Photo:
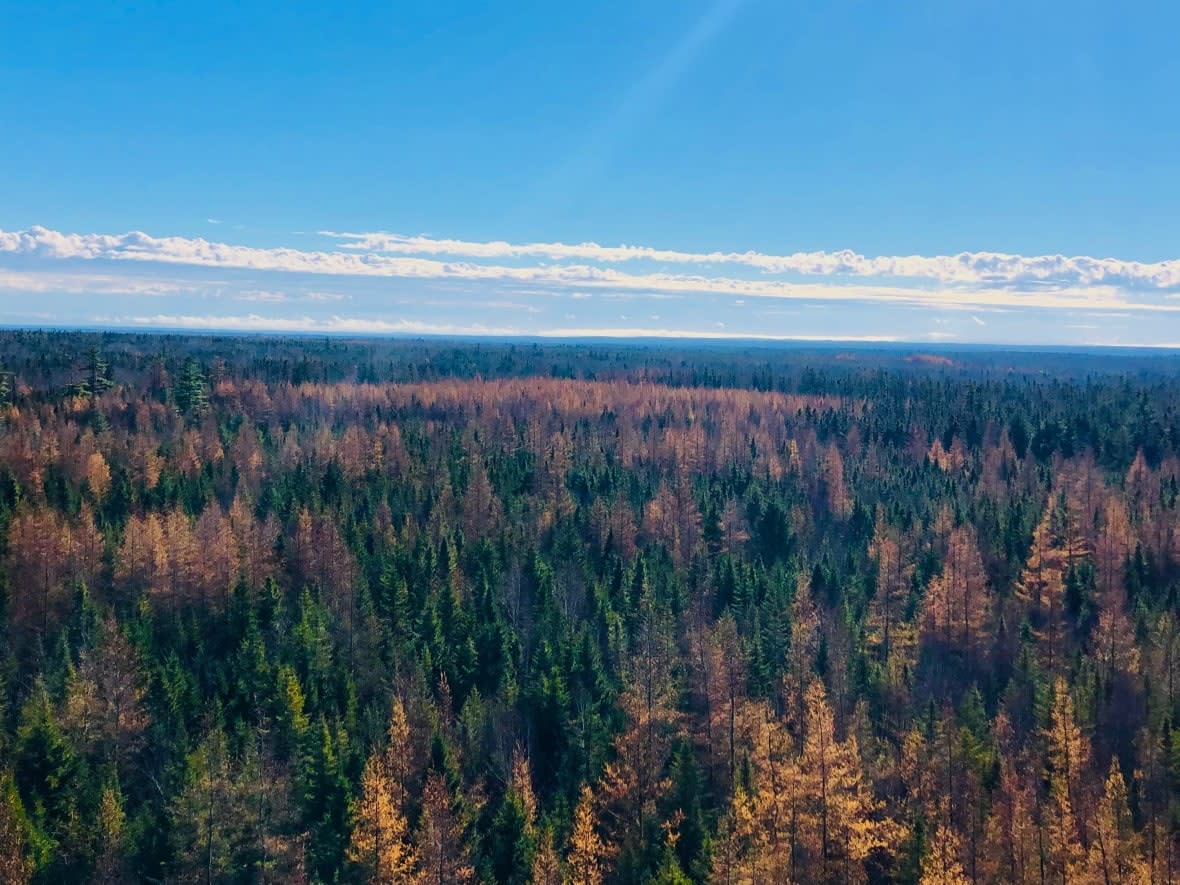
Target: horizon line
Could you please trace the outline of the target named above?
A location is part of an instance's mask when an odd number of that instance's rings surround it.
[[[1180,343],[1150,344],[1081,343],[1077,344],[1025,343],[1002,341],[935,341],[882,336],[862,338],[807,336],[720,335],[716,334],[670,335],[654,331],[649,335],[561,334],[498,332],[439,332],[404,330],[357,331],[343,329],[304,329],[208,327],[112,325],[72,323],[14,324],[0,322],[0,334],[22,332],[103,334],[203,338],[213,339],[221,337],[246,338],[252,337],[296,340],[322,338],[351,340],[516,343],[559,345],[573,343],[608,343],[623,347],[660,345],[668,346],[676,342],[714,346],[736,346],[747,345],[807,349],[834,348],[876,350],[932,350],[948,352],[982,350],[1032,352],[1137,351],[1159,356],[1180,355]]]

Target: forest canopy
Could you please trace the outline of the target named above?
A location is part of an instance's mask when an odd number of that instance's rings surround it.
[[[737,883],[1165,885],[1180,879],[1180,361],[1166,354],[573,344],[8,332],[0,333],[0,865],[3,883],[255,882],[573,885]]]

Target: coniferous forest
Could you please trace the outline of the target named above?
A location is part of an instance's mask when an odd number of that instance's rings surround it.
[[[917,883],[924,885],[1163,885],[1180,880],[1180,360],[1147,354],[593,344],[556,344],[6,332],[0,338],[0,875],[2,883],[486,883],[490,885]]]

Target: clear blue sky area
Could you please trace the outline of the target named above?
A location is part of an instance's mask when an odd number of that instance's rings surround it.
[[[754,0],[490,4],[442,1],[374,4],[272,3],[0,4],[0,230],[200,238],[231,246],[366,254],[373,244],[342,243],[317,231],[388,232],[466,243],[419,255],[434,261],[550,267],[532,287],[491,274],[407,274],[399,264],[377,280],[231,262],[195,264],[171,254],[161,262],[48,248],[42,238],[0,248],[0,322],[59,323],[192,317],[381,322],[396,330],[481,328],[544,332],[566,327],[675,330],[641,282],[629,281],[623,294],[643,309],[549,310],[582,284],[553,281],[553,265],[589,263],[600,271],[766,281],[766,270],[657,258],[644,263],[552,256],[487,256],[472,243],[622,243],[698,253],[751,251],[776,256],[849,249],[866,256],[939,256],[967,252],[1078,256],[1164,264],[1163,276],[1064,277],[969,280],[859,273],[851,283],[922,289],[906,307],[857,289],[881,333],[1089,341],[1084,312],[1132,313],[1118,343],[1152,332],[1158,344],[1180,340],[1171,262],[1180,243],[1180,6],[1174,3],[1054,2],[778,2]],[[693,329],[868,336],[846,299],[833,304],[820,293],[775,290],[775,310],[825,306],[825,320],[802,327],[770,316],[735,328],[734,300],[657,283],[651,291],[693,304],[678,313]],[[947,287],[1028,292],[1033,331],[999,314],[1022,305],[959,297],[944,311],[936,293]],[[143,294],[86,279],[153,273],[188,292]],[[774,273],[772,281],[837,287],[851,282],[842,272]],[[1070,290],[1061,305],[1042,297],[1046,285]],[[252,291],[271,295],[248,308],[235,303]],[[320,289],[337,298],[291,305]],[[596,305],[610,283],[590,278]],[[44,293],[34,317],[27,295]]]

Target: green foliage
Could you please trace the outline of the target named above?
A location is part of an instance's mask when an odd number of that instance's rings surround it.
[[[1095,757],[1078,784],[1081,802],[1097,797],[1111,756],[1130,773],[1135,838],[1145,845],[1180,820],[1180,551],[1172,530],[1180,513],[1180,385],[1168,364],[1131,355],[1116,368],[1093,356],[962,354],[945,370],[895,352],[665,349],[88,336],[17,332],[0,335],[3,464],[0,468],[0,795],[37,883],[101,881],[349,882],[352,815],[367,759],[380,755],[413,851],[497,885],[526,885],[539,858],[555,876],[546,836],[565,862],[583,784],[591,785],[593,821],[578,834],[611,885],[706,883],[719,867],[770,850],[757,829],[788,808],[798,881],[918,882],[937,826],[950,826],[986,868],[1010,769],[1029,793],[1029,825],[1043,827],[1045,730],[1052,721],[1054,679],[1066,678],[1079,727]],[[812,846],[815,801],[800,760],[810,726],[800,702],[812,678],[824,680],[840,745],[856,737],[858,774],[891,841],[837,872],[836,849]],[[982,573],[958,592],[987,600],[970,655],[940,642],[932,608],[949,567],[948,539],[962,526],[977,540]],[[1024,593],[1036,527],[1051,514],[1061,632],[1047,630],[1050,609]],[[895,577],[890,648],[873,639],[884,577],[871,547],[878,524],[893,534],[904,566]],[[436,773],[449,802],[446,838],[423,830],[422,787]],[[135,672],[94,656],[106,623],[127,641]],[[94,452],[110,467],[109,488],[97,495],[84,474]],[[531,790],[510,789],[507,774],[516,755],[527,759]],[[114,760],[108,749],[135,712],[137,738]],[[645,755],[660,759],[638,787],[626,776]],[[745,799],[754,830],[734,829],[735,796]],[[1106,520],[1125,509],[1126,537],[1110,539]],[[847,501],[833,490],[831,452],[839,456]],[[1063,549],[1072,518],[1077,549]]]

